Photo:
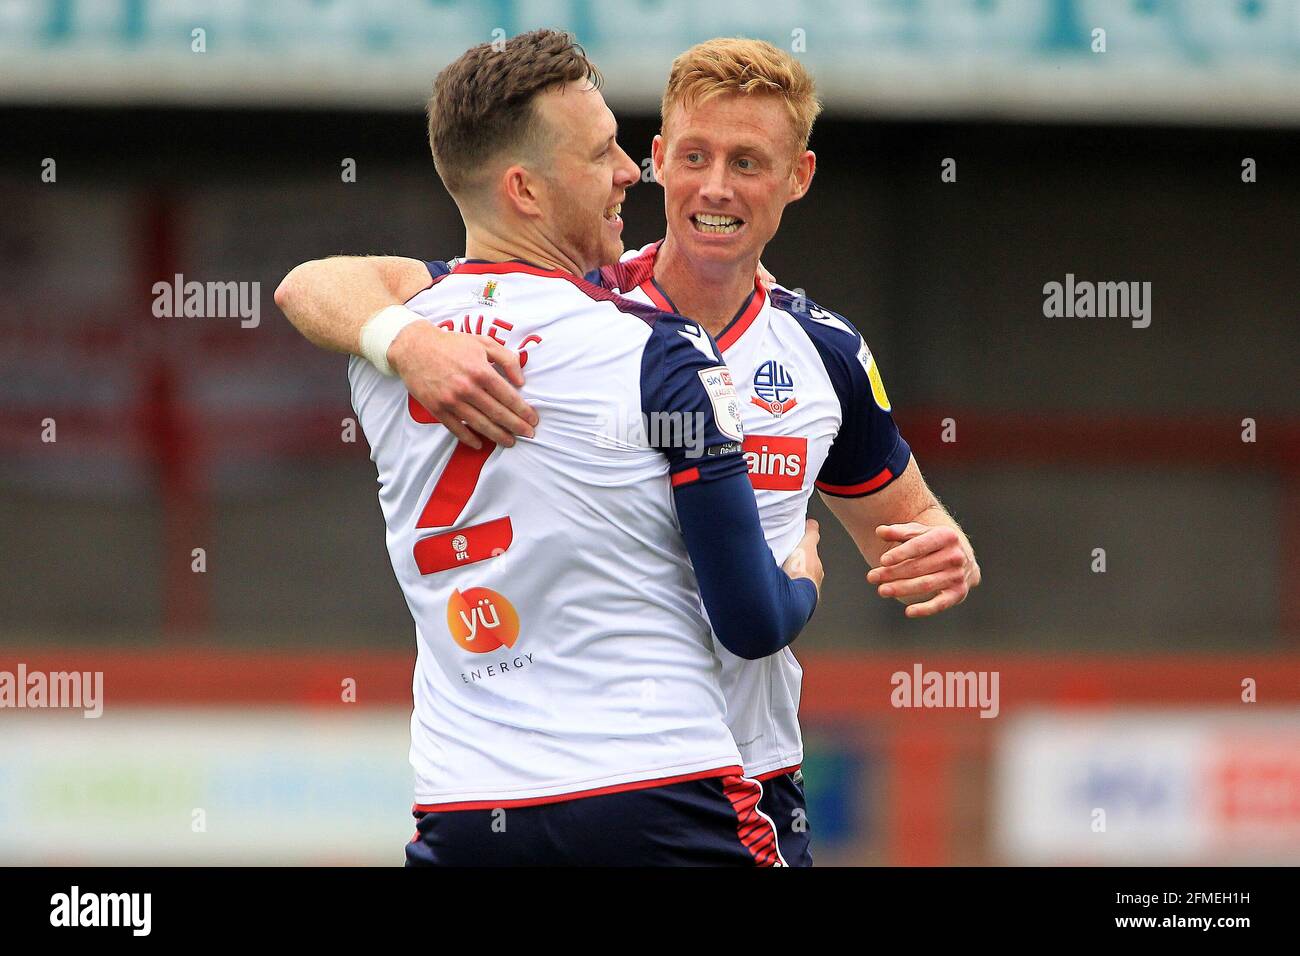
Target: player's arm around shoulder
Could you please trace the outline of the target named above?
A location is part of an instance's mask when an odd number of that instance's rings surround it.
[[[294,268],[276,290],[275,301],[294,327],[317,347],[365,358],[384,374],[400,376],[409,393],[460,440],[478,449],[484,440],[507,446],[514,445],[515,436],[533,437],[538,415],[516,392],[524,381],[518,354],[491,338],[441,330],[404,305],[448,271],[446,265],[399,257],[338,257],[309,261]]]
[[[274,295],[275,302],[294,327],[314,345],[331,351],[360,355],[360,333],[367,320],[384,308],[406,302],[432,283],[432,274],[427,264],[418,260],[396,257],[375,256],[371,257],[336,256],[303,262],[290,271],[281,282]]]

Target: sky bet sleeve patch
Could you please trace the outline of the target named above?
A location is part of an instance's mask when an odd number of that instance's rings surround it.
[[[711,401],[717,426],[724,435],[738,441],[743,440],[743,428],[739,401],[730,370],[723,365],[702,370],[697,373]]]

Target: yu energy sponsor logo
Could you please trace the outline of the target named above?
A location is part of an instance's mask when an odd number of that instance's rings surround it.
[[[519,615],[509,600],[496,591],[485,588],[471,588],[464,591],[453,590],[448,606],[447,621],[451,636],[460,647],[475,654],[487,654],[503,650],[513,651],[520,634]],[[533,653],[505,653],[461,671],[462,683],[471,684],[519,671],[534,664]]]
[[[453,590],[447,609],[447,622],[452,637],[462,649],[475,653],[487,653],[504,647],[512,649],[519,636],[520,623],[517,611],[503,595],[488,588],[471,588],[464,591]]]

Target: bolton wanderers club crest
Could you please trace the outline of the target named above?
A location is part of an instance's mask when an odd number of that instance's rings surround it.
[[[775,416],[781,416],[798,404],[794,394],[794,383],[789,371],[775,360],[768,360],[757,369],[754,376],[754,389],[755,395],[751,397],[751,402]]]

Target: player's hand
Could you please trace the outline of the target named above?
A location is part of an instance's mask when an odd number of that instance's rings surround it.
[[[781,567],[791,579],[807,578],[813,581],[819,597],[824,575],[822,564],[818,553],[819,535],[819,524],[813,519],[806,519],[805,533],[799,542]]]
[[[880,596],[897,599],[908,605],[904,613],[911,618],[930,616],[962,603],[971,589],[980,584],[980,570],[970,547],[952,527],[911,523],[878,526],[875,534],[885,542],[899,542],[883,553],[880,566],[867,573],[867,581],[876,586]]]
[[[772,286],[776,284],[775,278],[763,265],[760,260],[757,265],[756,271],[759,284],[766,290],[770,290]]]
[[[487,336],[446,331],[426,322],[414,322],[402,329],[389,347],[387,357],[392,368],[398,373],[412,397],[429,411],[461,441],[476,449],[482,447],[483,440],[509,447],[515,443],[515,436],[533,438],[538,415],[515,390],[525,382],[517,353]]]

